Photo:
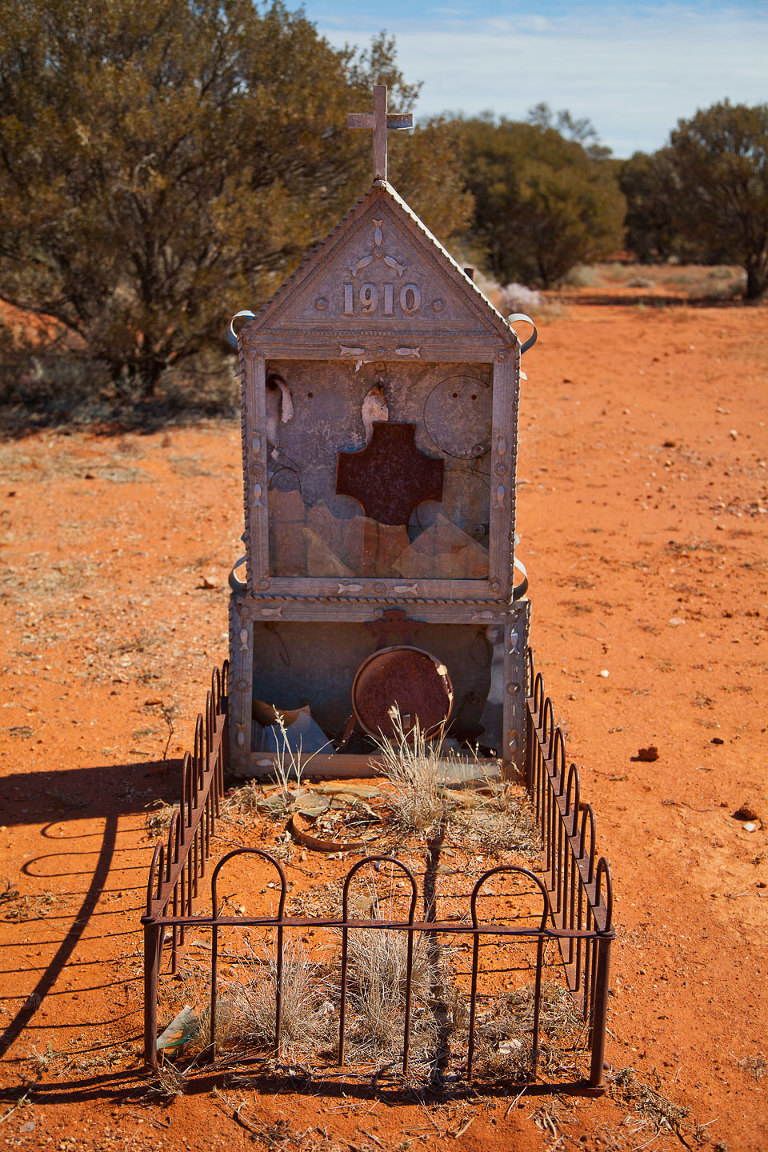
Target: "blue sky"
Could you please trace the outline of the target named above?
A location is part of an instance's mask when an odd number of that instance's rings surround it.
[[[768,103],[768,0],[747,2],[623,3],[619,0],[543,0],[537,3],[497,0],[476,4],[463,0],[415,3],[411,0],[305,0],[305,14],[333,44],[367,46],[372,35],[384,29],[397,38],[399,64],[408,81],[421,80],[424,87],[415,113],[423,117],[447,111],[472,115],[488,109],[512,119],[524,119],[528,109],[540,101],[592,121],[601,140],[620,157],[661,147],[678,121],[721,99],[750,104]]]

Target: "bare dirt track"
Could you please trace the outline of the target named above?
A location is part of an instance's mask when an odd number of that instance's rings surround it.
[[[759,1152],[768,1147],[768,946],[768,791],[765,683],[768,666],[768,315],[765,308],[637,304],[627,295],[623,303],[569,303],[540,325],[540,343],[526,356],[518,476],[519,553],[529,569],[534,651],[598,820],[599,846],[613,865],[617,920],[607,1058],[618,1079],[603,1099],[525,1094],[520,1100],[403,1100],[304,1093],[276,1083],[259,1095],[234,1085],[215,1096],[213,1081],[170,1101],[150,1092],[141,1069],[141,904],[152,843],[146,832],[146,805],[176,796],[179,756],[189,744],[213,666],[227,654],[227,572],[239,554],[242,523],[239,424],[219,423],[147,433],[39,432],[0,445],[1,630],[0,1003],[0,1145],[79,1152],[112,1148],[417,1149],[664,1149],[705,1146]],[[636,759],[651,744],[659,750],[653,763]],[[733,817],[744,804],[756,813],[752,821]]]

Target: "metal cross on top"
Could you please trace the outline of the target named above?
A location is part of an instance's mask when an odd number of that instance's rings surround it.
[[[349,129],[373,129],[374,174],[373,179],[387,179],[387,130],[401,130],[413,128],[413,118],[411,114],[387,114],[387,86],[377,84],[374,88],[373,102],[374,108],[373,113],[348,113],[347,125]]]

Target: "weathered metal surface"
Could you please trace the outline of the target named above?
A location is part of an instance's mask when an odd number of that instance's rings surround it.
[[[231,634],[234,722],[231,728],[231,761],[237,775],[265,775],[271,766],[261,728],[253,725],[250,698],[283,709],[308,709],[327,740],[339,748],[352,710],[353,673],[376,647],[364,630],[398,607],[420,625],[418,645],[447,667],[457,695],[451,736],[501,757],[506,770],[521,769],[524,745],[523,668],[528,622],[527,603],[513,603],[515,481],[521,342],[516,332],[386,181],[387,131],[410,122],[387,114],[385,87],[376,86],[373,113],[352,115],[349,126],[374,130],[374,184],[257,314],[237,313],[236,331],[241,365],[246,582],[232,579]],[[343,761],[322,751],[313,759],[313,770],[331,776]],[[361,746],[353,741],[343,756],[357,755]]]
[[[349,620],[340,609],[333,620],[321,618],[311,622],[279,619],[253,623],[246,631],[249,649],[254,655],[250,679],[232,677],[233,716],[251,718],[251,691],[255,698],[287,712],[309,705],[313,718],[336,744],[352,711],[353,677],[364,660],[382,646],[376,628],[378,619],[369,621],[370,609],[362,605],[348,607]],[[504,628],[490,628],[486,621],[448,624],[435,610],[416,630],[415,637],[391,634],[386,644],[413,642],[446,667],[454,689],[455,707],[450,733],[499,754],[505,738],[503,723],[505,661],[517,662],[508,666],[521,689],[513,695],[507,694],[516,728],[524,726],[524,651],[507,651],[511,643]],[[268,758],[261,767],[254,761],[265,758],[253,751],[251,775],[269,775],[273,764]],[[323,755],[313,758],[312,772],[326,772]],[[365,776],[372,770],[361,760],[358,771]],[[333,763],[328,763],[327,774],[333,775]]]
[[[263,755],[260,742],[252,740],[252,697],[287,712],[310,705],[312,716],[337,747],[352,709],[351,696],[353,676],[364,659],[379,648],[398,643],[420,646],[446,666],[454,688],[455,702],[449,733],[498,756],[522,770],[525,738],[525,647],[530,607],[526,599],[507,607],[411,602],[409,610],[367,601],[351,593],[338,603],[306,603],[300,600],[234,598],[232,609],[231,746],[240,752],[232,757],[232,770],[242,776],[268,776],[273,770],[272,757]],[[351,759],[346,752],[344,758],[316,755],[311,765],[314,773],[332,778],[335,772],[366,776],[378,770],[364,755]],[[306,620],[309,606],[315,619]]]
[[[403,730],[409,734],[416,726],[427,739],[446,729],[453,707],[453,690],[447,669],[428,652],[411,646],[393,646],[378,651],[367,657],[355,674],[352,687],[352,703],[355,714],[362,728],[374,737],[392,739],[397,736],[397,726],[390,711],[394,708],[399,714]]]
[[[413,128],[413,116],[409,114],[395,114],[387,112],[387,89],[385,85],[375,85],[373,95],[373,113],[349,113],[347,119],[347,127],[353,130],[358,129],[371,130],[373,134],[373,179],[387,179],[387,131],[398,130],[407,130]]]
[[[337,473],[336,490],[338,494],[353,497],[361,504],[366,515],[382,524],[407,526],[415,509],[426,500],[442,502],[444,462],[420,452],[415,445],[416,424],[373,422],[370,442],[362,449],[350,452],[343,450],[337,454]]]

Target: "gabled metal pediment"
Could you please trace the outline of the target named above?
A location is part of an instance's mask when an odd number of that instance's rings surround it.
[[[474,356],[516,346],[517,337],[506,321],[388,184],[379,180],[243,329],[243,344],[257,347],[264,355],[340,357],[366,361],[373,359],[432,359],[452,349],[454,354],[470,349]]]

